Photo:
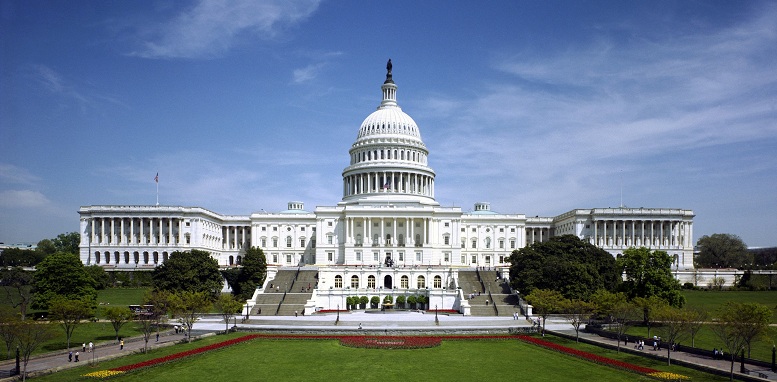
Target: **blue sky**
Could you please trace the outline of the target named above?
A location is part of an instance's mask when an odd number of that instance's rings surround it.
[[[155,174],[159,173],[159,204],[203,207],[220,213],[247,215],[258,210],[280,211],[292,200],[304,201],[307,210],[336,204],[341,198],[341,173],[362,120],[379,105],[386,60],[391,57],[400,106],[418,122],[436,174],[436,198],[441,204],[470,210],[477,201],[489,201],[494,211],[551,217],[575,208],[613,207],[626,206],[694,209],[694,239],[713,233],[734,233],[751,246],[777,246],[777,6],[774,2],[692,1],[395,2],[359,1],[4,1],[0,5],[0,242],[34,242],[78,229],[78,208],[84,204],[153,205],[156,201]]]

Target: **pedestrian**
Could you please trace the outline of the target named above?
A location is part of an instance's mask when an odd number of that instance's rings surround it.
[[[124,341],[122,338],[120,341],[120,350],[123,350],[124,345]]]
[[[88,345],[89,347],[89,352],[91,353],[93,350],[93,346],[94,348],[93,342],[90,341]]]
[[[487,298],[486,300],[485,303],[486,301],[486,306],[490,305],[489,304],[489,300]]]
[[[82,351],[85,352],[86,352],[86,343],[82,343]]]
[[[160,341],[159,340],[159,333],[156,333],[156,342]]]
[[[77,350],[74,356],[75,358],[74,362],[79,362],[79,353]]]
[[[296,310],[294,311],[295,317],[298,317],[298,311]]]
[[[68,362],[72,362],[73,357],[73,353],[71,350],[68,355]]]

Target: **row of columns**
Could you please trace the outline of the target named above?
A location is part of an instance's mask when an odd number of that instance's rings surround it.
[[[422,164],[426,164],[426,154],[420,151],[414,150],[391,148],[384,148],[380,149],[371,149],[359,151],[352,154],[351,164],[374,160],[394,160],[414,162]]]
[[[347,243],[352,244],[356,243],[356,234],[363,233],[362,245],[371,245],[375,244],[385,246],[392,246],[398,244],[397,238],[399,234],[404,236],[404,244],[407,246],[412,246],[420,244],[425,245],[429,245],[429,230],[431,218],[399,218],[395,217],[387,218],[382,217],[376,218],[368,217],[362,218],[346,217],[346,230],[345,235]],[[385,224],[387,220],[392,221],[391,238],[391,242],[386,242],[386,233]],[[379,222],[379,236],[377,244],[374,240],[373,224],[374,220]],[[361,220],[364,225],[364,230],[355,230],[355,220]],[[397,221],[404,221],[405,230],[397,231]],[[416,232],[415,227],[415,221],[421,219],[421,228],[420,232]],[[416,235],[419,235],[419,241],[415,240]]]
[[[113,260],[111,257],[111,253],[107,251],[103,253],[97,251],[93,253],[95,264],[110,264],[112,263],[117,265],[123,262],[125,264],[141,264],[140,252],[134,251],[130,257],[130,251],[124,251],[123,254],[117,251],[113,252]],[[163,262],[167,260],[168,256],[168,252],[162,252],[161,260],[158,252],[154,252],[150,255],[148,251],[143,251],[142,264],[148,264],[153,259],[153,264],[157,264],[161,261]]]
[[[110,245],[177,245],[183,242],[182,219],[178,218],[92,218],[90,224],[91,242],[95,244]]]
[[[434,177],[427,175],[404,172],[371,172],[356,174],[344,177],[343,195],[347,196],[383,192],[394,192],[412,194],[418,194],[433,197],[434,193]]]
[[[692,222],[673,220],[601,220],[594,222],[594,244],[600,247],[625,246],[634,246],[681,247],[688,248],[693,246],[692,239]]]
[[[222,249],[227,250],[241,249],[250,243],[250,234],[251,226],[224,226],[222,229],[222,236],[223,238]]]
[[[538,242],[544,242],[548,240],[551,236],[551,232],[550,228],[534,228],[526,227],[526,233],[527,241],[526,246],[528,246]]]

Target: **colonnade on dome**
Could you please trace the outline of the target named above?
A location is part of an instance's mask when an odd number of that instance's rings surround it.
[[[379,172],[370,172],[360,173],[344,176],[344,188],[343,193],[344,197],[378,193],[396,193],[422,195],[428,197],[434,197],[434,177],[427,175],[409,172],[397,171],[383,171]]]

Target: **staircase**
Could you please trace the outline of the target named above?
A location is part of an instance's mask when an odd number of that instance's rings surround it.
[[[509,284],[501,280],[497,280],[497,276],[496,272],[490,271],[479,271],[481,277],[478,279],[478,271],[474,270],[460,270],[458,280],[465,297],[468,301],[470,305],[470,313],[474,316],[498,316],[503,316],[510,317],[518,310],[517,305],[518,302],[517,297],[511,294]],[[470,299],[470,294],[475,292],[475,296]],[[479,290],[481,296],[476,296]],[[488,299],[488,305],[485,304]]]
[[[313,291],[316,287],[318,270],[304,270],[297,268],[286,268],[278,270],[274,279],[270,280],[263,293],[257,297],[256,304],[251,312],[252,315],[271,316],[279,315],[282,316],[290,316],[295,314],[295,311],[301,314],[304,310],[304,306],[307,301],[311,299]]]

